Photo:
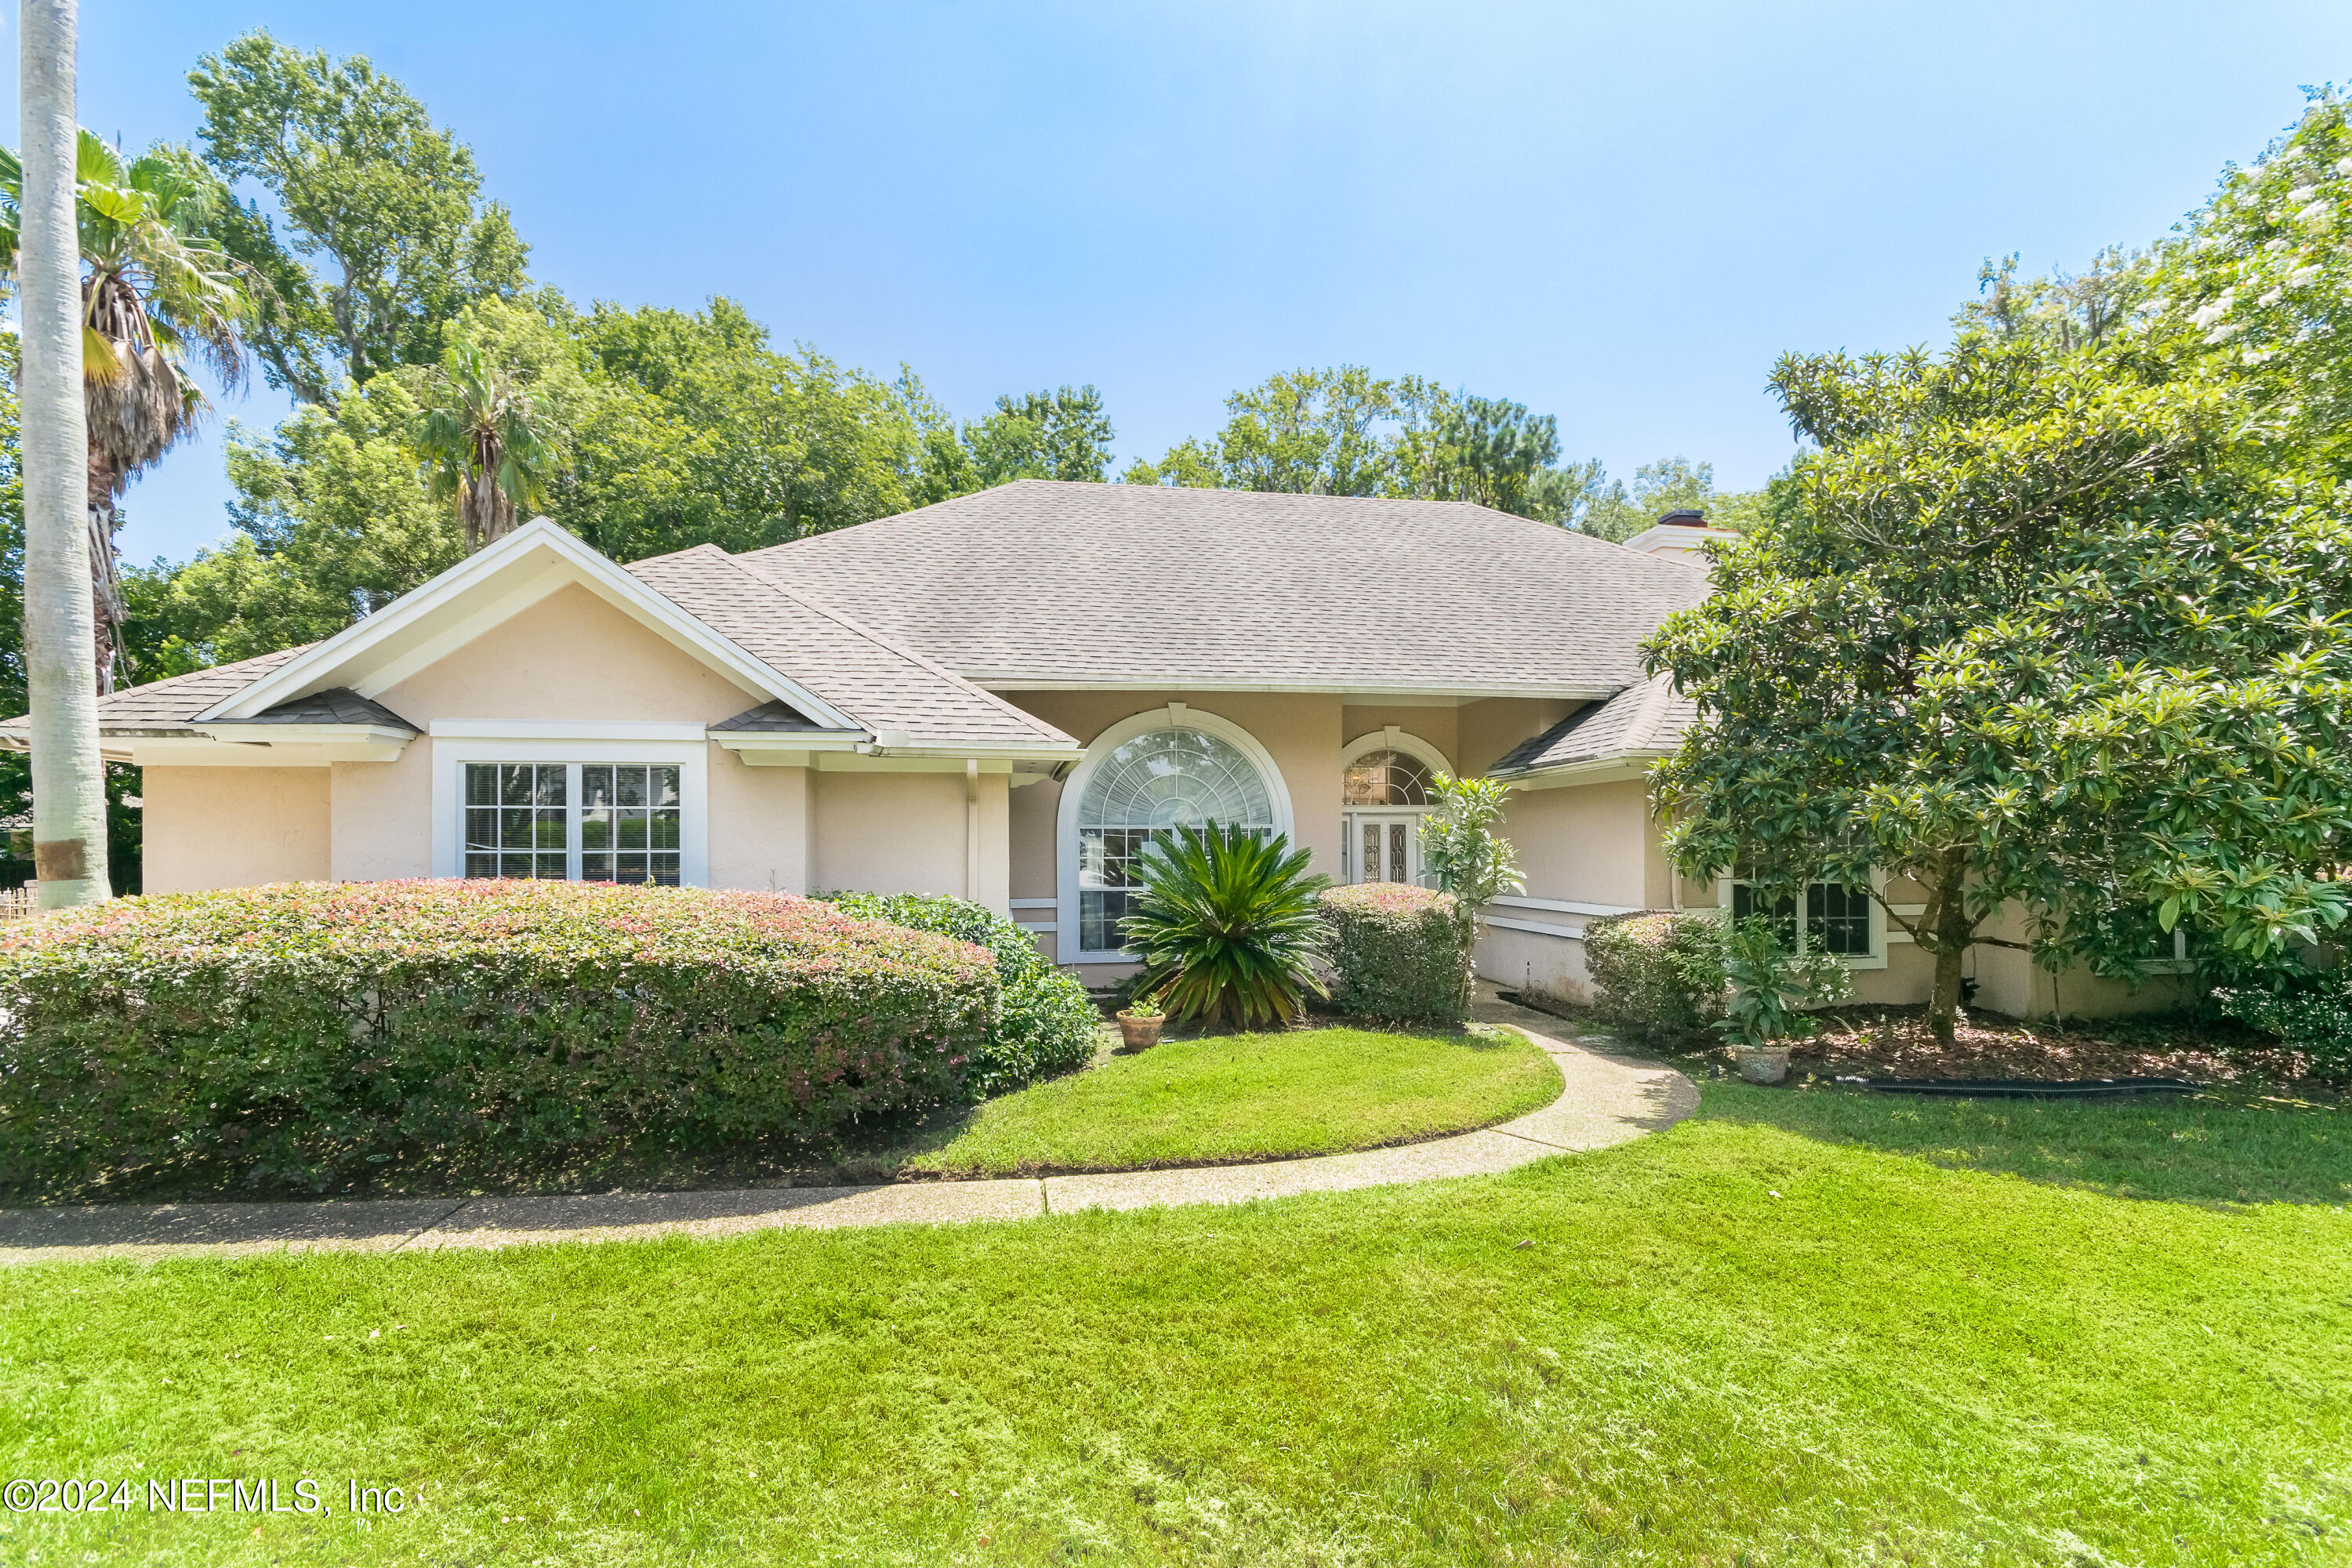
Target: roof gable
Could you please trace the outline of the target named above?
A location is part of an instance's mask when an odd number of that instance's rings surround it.
[[[567,584],[583,585],[758,699],[784,700],[820,722],[848,731],[860,726],[793,679],[741,647],[543,517],[524,525],[334,637],[297,652],[243,688],[226,693],[195,718],[205,720],[249,720],[285,701],[332,688],[345,688],[372,700]]]

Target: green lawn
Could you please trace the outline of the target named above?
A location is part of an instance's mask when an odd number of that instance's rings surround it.
[[[2352,1122],[2343,1110],[2229,1103],[1984,1108],[1710,1085],[1701,1117],[1630,1144],[1490,1178],[1217,1207],[984,1225],[459,1254],[59,1267],[0,1273],[0,1474],[324,1477],[336,1501],[349,1475],[423,1493],[401,1519],[0,1515],[0,1561],[48,1563],[2325,1563],[2352,1555]]]
[[[1396,1033],[1339,1027],[1170,1040],[1144,1052],[1107,1057],[1087,1071],[1038,1084],[936,1121],[885,1158],[907,1170],[965,1176],[1109,1170],[1267,1159],[1379,1146],[1489,1125],[1547,1106],[1561,1092],[1559,1073],[1543,1052],[1514,1031],[1478,1026],[1470,1033]]]

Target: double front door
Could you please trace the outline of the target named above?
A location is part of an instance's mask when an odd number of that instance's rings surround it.
[[[1419,812],[1358,811],[1346,813],[1346,879],[1352,882],[1389,881],[1416,883],[1423,878]]]

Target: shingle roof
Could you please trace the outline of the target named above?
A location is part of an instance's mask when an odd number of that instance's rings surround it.
[[[244,724],[367,725],[404,730],[414,735],[423,731],[384,707],[347,688],[331,688],[280,702],[248,720],[232,721]]]
[[[185,730],[191,721],[217,702],[253,683],[312,645],[307,644],[124,689],[100,698],[98,707],[101,731]],[[29,729],[29,716],[17,716],[0,723],[0,731],[23,731]]]
[[[710,731],[767,733],[775,732],[824,732],[825,727],[813,721],[785,702],[771,700],[708,727]]]
[[[1696,716],[1696,704],[1675,690],[1669,676],[1663,674],[1627,689],[1606,701],[1588,706],[1513,749],[1490,770],[1496,777],[1540,771],[1626,753],[1653,754],[1673,751]]]
[[[1664,616],[1705,595],[1704,569],[1628,551],[1597,538],[1469,504],[1028,480],[741,556],[764,575],[808,594],[977,681],[1013,689],[1025,680],[1150,682],[1177,689],[1217,684],[1366,689],[1615,691],[1642,679],[1636,647]]]
[[[1075,747],[1069,736],[809,596],[755,573],[747,563],[707,543],[689,550],[631,563],[626,569],[681,607],[877,733],[903,731],[907,744]]]

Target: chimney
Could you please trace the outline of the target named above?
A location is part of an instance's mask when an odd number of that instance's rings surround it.
[[[1657,520],[1655,526],[1674,526],[1696,528],[1704,528],[1707,527],[1703,511],[1692,510],[1678,510],[1664,513]]]
[[[1708,525],[1702,511],[1696,510],[1675,510],[1664,512],[1649,529],[1624,542],[1625,547],[1640,552],[1705,564],[1701,548],[1707,539],[1732,540],[1738,536],[1735,531]]]

